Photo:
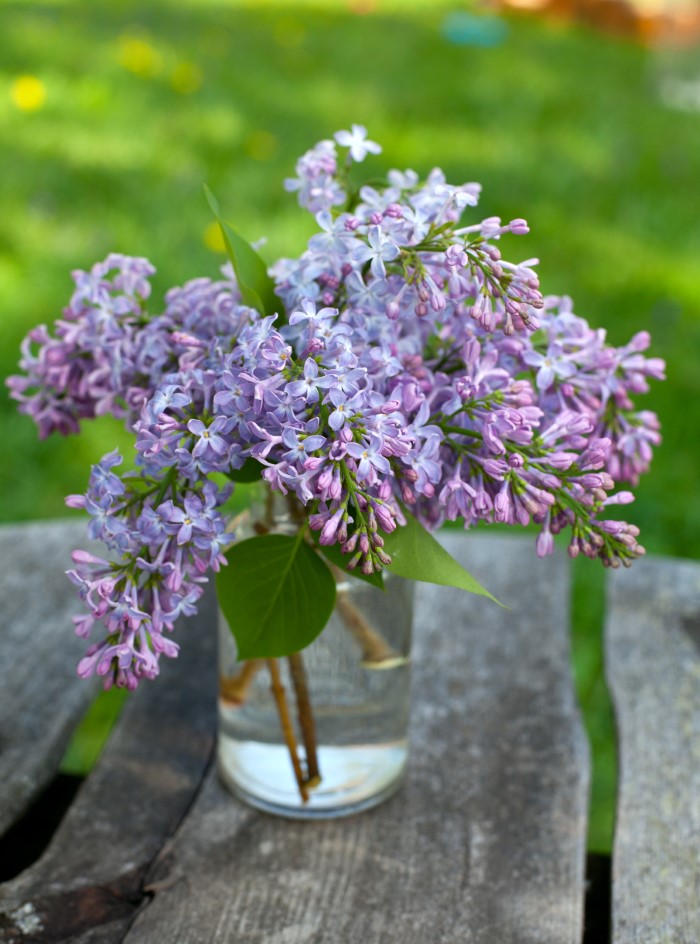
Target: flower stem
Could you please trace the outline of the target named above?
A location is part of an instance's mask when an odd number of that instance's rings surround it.
[[[262,661],[258,659],[252,659],[244,662],[238,672],[232,676],[219,676],[219,692],[222,700],[231,705],[241,705],[245,703],[249,689],[254,677],[262,666]]]
[[[379,632],[372,627],[358,607],[353,604],[347,591],[339,590],[336,599],[336,605],[346,628],[356,640],[361,650],[361,667],[368,669],[389,669],[406,663],[407,659],[399,655],[386,641]]]
[[[314,717],[310,700],[306,673],[301,653],[297,652],[288,657],[288,662],[296,696],[298,716],[306,757],[307,776],[305,782],[305,786],[311,788],[318,786],[322,779],[319,771]]]
[[[277,660],[271,658],[266,660],[271,679],[271,690],[276,703],[284,738],[288,749],[302,802],[307,804],[309,797],[297,751],[297,745],[286,697],[285,690],[282,684]]]

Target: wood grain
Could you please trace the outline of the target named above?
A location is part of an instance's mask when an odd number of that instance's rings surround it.
[[[75,668],[85,649],[85,642],[74,635],[71,616],[82,609],[74,588],[63,572],[72,566],[69,552],[76,547],[87,545],[85,521],[73,522],[58,521],[0,527],[0,730],[0,834],[4,833],[54,775],[73,732],[97,692],[97,685],[79,681]]]
[[[573,698],[568,650],[568,569],[565,559],[537,562],[528,539],[454,534],[446,536],[445,543],[512,611],[450,589],[421,585],[417,603],[411,764],[403,790],[382,807],[347,820],[305,823],[287,822],[248,810],[225,792],[212,771],[170,848],[148,878],[155,890],[151,903],[140,911],[125,940],[130,944],[164,941],[174,944],[375,944],[487,944],[581,944],[588,782],[588,749]]]
[[[45,944],[56,941],[70,941],[74,944],[107,944],[121,940],[139,908],[149,900],[143,877],[158,855],[165,855],[167,841],[188,811],[212,758],[216,719],[216,607],[214,593],[208,593],[197,617],[175,627],[181,650],[179,659],[162,661],[161,677],[154,683],[144,682],[128,701],[97,766],[82,787],[44,856],[31,868],[0,888],[0,941],[4,944]]]
[[[644,560],[629,571],[614,575],[609,586],[606,637],[607,673],[617,717],[620,738],[618,804],[613,867],[613,936],[615,944],[696,944],[700,939],[700,564],[666,560]]]

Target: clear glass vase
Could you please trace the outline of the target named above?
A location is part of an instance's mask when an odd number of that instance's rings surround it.
[[[383,591],[335,569],[337,584],[336,608],[322,633],[310,646],[292,658],[238,661],[235,641],[222,615],[219,622],[219,712],[218,767],[222,780],[232,792],[254,807],[292,818],[319,818],[349,815],[382,802],[397,789],[406,765],[413,588],[413,583],[387,574]],[[273,527],[284,532],[291,528],[289,520],[276,513]]]

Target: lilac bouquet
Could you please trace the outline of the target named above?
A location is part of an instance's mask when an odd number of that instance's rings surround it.
[[[107,413],[123,418],[135,435],[138,472],[119,475],[120,455],[112,451],[93,467],[86,495],[68,496],[67,505],[89,513],[88,537],[105,542],[111,554],[103,558],[78,549],[69,573],[87,610],[75,619],[76,632],[87,639],[98,631],[77,671],[130,689],[158,674],[160,657],[178,655],[171,633],[177,618],[195,613],[209,571],[217,572],[217,588],[243,658],[275,658],[299,652],[321,632],[333,606],[336,584],[329,563],[380,585],[383,571],[487,593],[429,534],[446,521],[537,524],[536,553],[552,554],[555,534],[568,529],[570,556],[584,554],[616,568],[643,554],[636,526],[608,516],[610,507],[633,501],[630,491],[615,491],[620,482],[636,484],[660,438],[655,414],[636,410],[631,397],[647,391],[649,377],[663,379],[664,362],[643,356],[650,339],[643,331],[619,349],[574,312],[568,297],[542,296],[532,260],[513,264],[501,256],[500,237],[528,233],[526,221],[475,218],[479,184],[450,185],[437,168],[423,182],[414,171],[391,171],[383,182],[356,187],[351,181],[352,166],[381,149],[356,125],[306,152],[286,186],[314,216],[319,230],[298,257],[278,260],[269,268],[235,230],[220,220],[230,259],[220,280],[202,277],[170,290],[154,314],[150,302],[152,266],[146,259],[113,254],[87,272],[74,272],[75,292],[54,329],[34,328],[23,345],[22,374],[8,380],[20,410],[35,419],[40,435],[76,433],[81,420]],[[237,544],[227,523],[226,504],[235,483],[261,481],[288,501],[296,533],[258,535]]]

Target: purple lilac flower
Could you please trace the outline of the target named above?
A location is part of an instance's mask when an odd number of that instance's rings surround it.
[[[382,536],[403,526],[406,506],[430,529],[447,520],[539,525],[536,550],[540,557],[553,552],[554,536],[568,528],[570,555],[586,554],[614,567],[643,553],[635,526],[607,517],[614,506],[628,503],[632,493],[615,490],[619,482],[637,483],[661,438],[655,414],[637,409],[633,400],[664,374],[663,361],[645,356],[650,337],[643,330],[618,349],[574,311],[570,298],[541,295],[534,259],[514,263],[502,256],[500,238],[529,232],[525,220],[459,219],[472,213],[481,192],[478,184],[451,185],[437,168],[422,183],[414,171],[390,170],[386,185],[362,186],[355,197],[338,165],[337,143],[357,162],[380,150],[362,126],[355,125],[302,155],[286,187],[315,218],[318,229],[298,258],[278,260],[270,270],[285,310],[267,315],[244,305],[230,266],[218,282],[203,277],[168,291],[162,313],[151,314],[149,261],[112,254],[88,272],[75,272],[73,298],[60,320],[33,330],[23,344],[22,374],[9,379],[10,393],[36,422],[41,435],[76,432],[82,420],[107,412],[123,418],[135,434],[138,472],[118,475],[119,455],[111,452],[93,468],[87,493],[66,500],[90,514],[89,535],[105,541],[110,553],[103,558],[76,551],[70,576],[88,612],[76,619],[76,632],[87,639],[102,625],[105,638],[91,645],[78,670],[130,688],[158,673],[159,658],[178,654],[171,636],[176,618],[195,613],[208,571],[220,569],[230,536],[220,509],[227,495],[208,478],[257,462],[262,480],[304,508],[323,545],[338,543],[352,568],[370,573],[390,564]]]

